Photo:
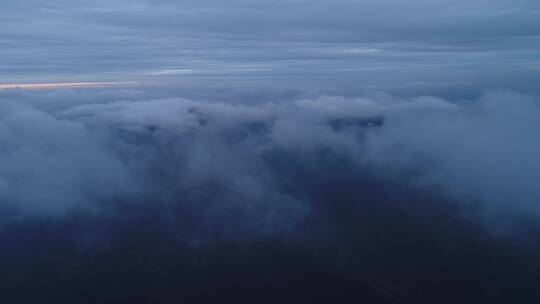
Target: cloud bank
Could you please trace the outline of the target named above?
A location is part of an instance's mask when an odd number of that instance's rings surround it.
[[[442,299],[501,302],[518,297],[525,302],[536,297],[537,247],[540,192],[536,186],[540,172],[540,137],[533,131],[540,128],[540,107],[536,98],[508,91],[489,91],[477,99],[454,102],[433,96],[407,97],[377,92],[358,97],[323,95],[288,96],[278,93],[264,100],[245,100],[245,92],[217,98],[154,96],[152,92],[97,89],[31,91],[17,89],[0,92],[0,198],[2,211],[0,241],[7,248],[0,256],[5,281],[0,290],[9,299],[31,302],[46,296],[60,303],[101,301],[145,303],[145,299],[194,303],[226,298],[243,303],[257,300],[266,289],[276,296],[267,299],[329,300],[370,300],[374,303],[445,303]],[[16,292],[15,285],[25,286],[25,295]],[[102,283],[117,286],[108,294]]]
[[[484,202],[490,207],[508,209],[525,213],[537,213],[540,192],[535,185],[540,170],[540,162],[536,156],[540,150],[539,137],[533,132],[540,124],[538,101],[530,97],[507,91],[489,91],[477,100],[454,103],[433,97],[400,98],[384,93],[377,93],[370,96],[349,98],[323,95],[291,102],[272,102],[245,104],[176,98],[110,101],[105,103],[87,103],[83,96],[81,101],[61,100],[70,96],[67,90],[50,103],[50,93],[36,92],[33,102],[13,94],[2,97],[2,185],[4,200],[30,212],[46,209],[60,212],[81,206],[80,202],[96,200],[93,196],[112,197],[133,194],[165,193],[193,189],[204,184],[214,184],[247,196],[245,200],[256,201],[269,195],[277,195],[276,202],[292,198],[276,184],[276,173],[268,159],[269,155],[278,153],[317,158],[325,154],[346,161],[356,170],[391,178],[403,178],[423,187],[438,186],[458,200],[465,198]]]

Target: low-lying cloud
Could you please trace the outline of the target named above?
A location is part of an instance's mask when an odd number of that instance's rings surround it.
[[[251,303],[270,291],[269,300],[309,301],[360,300],[375,303],[444,303],[439,297],[459,301],[503,303],[509,299],[521,299],[524,304],[537,297],[537,245],[540,192],[534,183],[540,178],[540,139],[535,131],[540,127],[540,110],[537,99],[508,91],[490,91],[476,99],[453,101],[427,96],[410,98],[380,92],[351,97],[309,94],[264,94],[267,99],[244,100],[252,94],[224,92],[223,98],[180,97],[136,91],[95,89],[27,92],[19,89],[0,92],[0,186],[1,216],[0,243],[6,247],[0,254],[1,278],[0,293],[8,299],[28,304],[46,296],[58,303],[147,303],[145,299],[199,303],[227,299],[241,303]],[[510,223],[520,233],[494,234],[492,228],[507,228]]]
[[[540,109],[536,99],[507,91],[492,91],[475,100],[452,103],[436,97],[401,98],[383,93],[372,94],[368,97],[349,98],[324,95],[291,101],[244,104],[174,98],[135,100],[111,100],[105,103],[62,100],[71,96],[69,92],[44,104],[42,96],[50,93],[35,92],[35,100],[7,94],[2,99],[1,139],[2,143],[0,184],[3,204],[33,213],[62,213],[82,207],[88,207],[97,201],[150,196],[155,201],[174,201],[185,195],[206,195],[215,186],[225,192],[214,207],[224,208],[228,212],[257,212],[273,218],[301,216],[310,206],[301,198],[278,185],[280,179],[291,178],[279,175],[267,157],[278,152],[316,160],[324,154],[341,159],[361,174],[375,174],[380,180],[397,178],[420,187],[440,187],[454,200],[482,203],[485,208],[525,214],[540,214],[540,192],[534,183],[540,178],[540,162],[536,156],[540,151],[540,139],[534,131],[540,127]]]

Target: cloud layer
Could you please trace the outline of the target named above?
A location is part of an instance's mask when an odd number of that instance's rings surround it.
[[[375,303],[444,303],[441,298],[457,301],[504,303],[513,298],[525,303],[537,298],[539,238],[540,194],[534,181],[538,180],[540,139],[534,131],[540,127],[539,99],[509,91],[490,91],[475,99],[452,102],[435,96],[405,97],[380,92],[351,97],[315,93],[227,91],[196,93],[98,89],[31,91],[15,89],[0,92],[0,208],[0,243],[6,248],[0,254],[0,294],[6,299],[28,304],[45,297],[59,303],[146,303],[150,301],[197,303],[227,299],[240,303],[251,303],[270,291],[267,301],[369,301]]]
[[[540,113],[537,100],[517,93],[498,91],[489,92],[477,100],[452,103],[436,97],[399,98],[385,93],[349,98],[324,95],[299,99],[289,102],[237,103],[179,98],[150,99],[137,92],[125,93],[130,100],[117,100],[120,91],[79,90],[75,100],[69,91],[29,93],[15,90],[6,92],[2,98],[2,163],[1,184],[3,201],[31,212],[51,211],[60,213],[81,207],[88,202],[141,195],[157,201],[173,201],[188,193],[196,199],[214,199],[198,197],[213,189],[223,191],[222,202],[211,202],[239,212],[262,209],[261,216],[301,216],[309,207],[298,197],[295,189],[282,189],[280,176],[271,160],[278,155],[287,163],[302,155],[308,163],[320,161],[319,157],[329,157],[348,163],[355,171],[378,175],[382,179],[398,179],[422,187],[439,187],[456,200],[485,203],[487,208],[506,212],[511,210],[517,214],[540,214],[540,210],[536,203],[540,198],[535,182],[539,178],[540,164],[536,156],[540,149],[540,138],[532,131],[540,126]],[[88,102],[96,97],[107,100],[102,94],[109,95],[110,100],[103,103]]]

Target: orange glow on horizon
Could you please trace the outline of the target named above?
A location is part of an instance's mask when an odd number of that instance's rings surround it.
[[[37,83],[15,84],[0,84],[0,90],[7,89],[11,89],[18,88],[30,90],[42,90],[64,88],[87,88],[104,87],[122,85],[128,85],[137,84],[140,82],[74,82],[72,83]]]

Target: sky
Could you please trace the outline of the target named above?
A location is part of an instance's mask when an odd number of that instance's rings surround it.
[[[450,86],[477,85],[500,88],[531,88],[540,74],[540,2],[533,0],[413,0],[409,1],[397,0],[343,0],[211,1],[92,0],[18,1],[2,0],[0,14],[0,83],[18,83],[136,81],[148,83],[188,83],[194,85],[216,85],[261,86],[271,84],[293,87],[355,87],[382,88],[396,86]]]

